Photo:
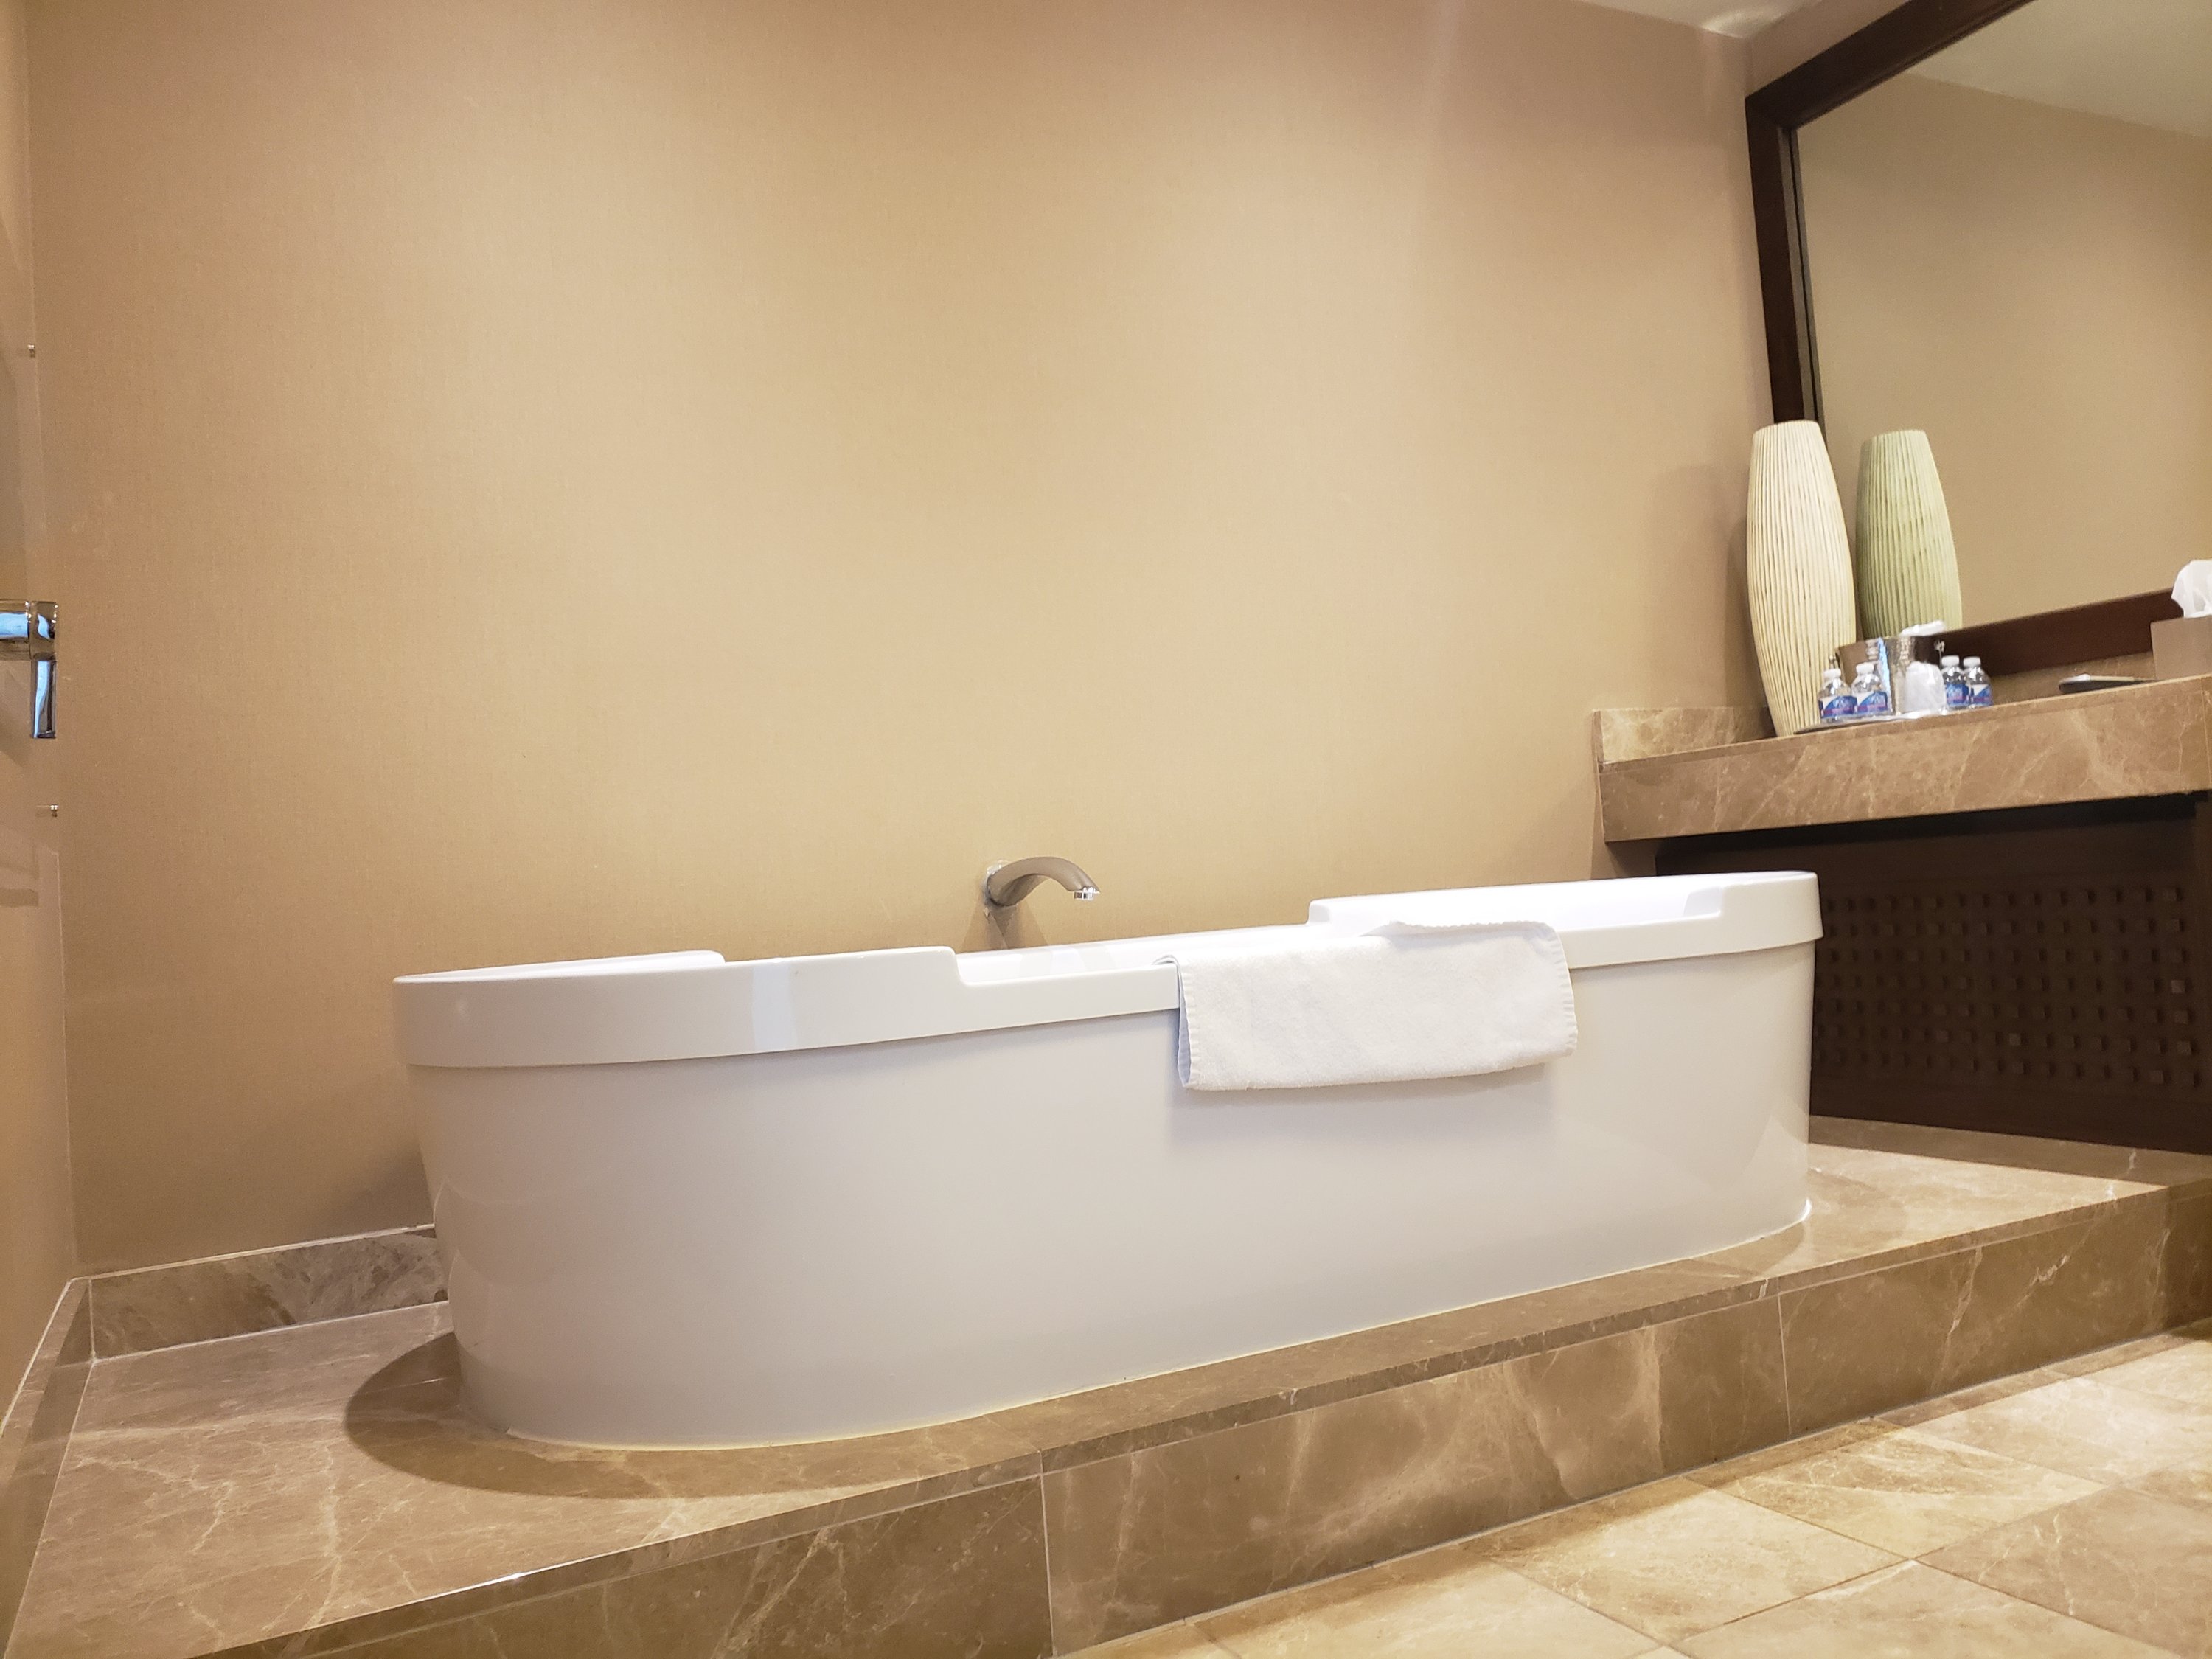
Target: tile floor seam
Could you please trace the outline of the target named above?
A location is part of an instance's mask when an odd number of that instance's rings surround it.
[[[1997,1590],[2016,1600],[2023,1601],[2080,1622],[2090,1624],[2155,1648],[2162,1645],[2135,1633],[2106,1623],[2090,1612],[2081,1610],[2069,1601],[2068,1607],[2059,1607],[2015,1591]],[[2106,1487],[2101,1493],[2087,1495],[2055,1507],[2060,1510],[2093,1503],[2101,1497],[2116,1492],[2127,1492],[2159,1508],[2186,1517],[2191,1513],[2190,1507],[2152,1494],[2141,1492],[2130,1486],[2117,1485]],[[1932,1571],[1943,1571],[1948,1576],[1968,1583],[1981,1583],[1978,1580],[1946,1568],[1931,1566]],[[1996,1585],[1981,1584],[1983,1589],[1997,1589]],[[2024,1521],[2038,1518],[2028,1516],[2021,1518]],[[2191,1656],[2191,1659],[2201,1659],[2201,1656]]]
[[[2055,1468],[2020,1455],[1963,1442],[1949,1441],[1939,1436],[1922,1434],[1923,1425],[1890,1425],[1880,1415],[1858,1419],[1818,1431],[1804,1438],[1810,1440],[1823,1439],[1843,1430],[1862,1428],[1877,1431],[1846,1445],[1808,1449],[1803,1455],[1770,1465],[1763,1465],[1755,1474],[1731,1478],[1743,1481],[1780,1474],[1807,1462],[1860,1450],[1897,1437],[1914,1436],[1931,1444],[1970,1452],[1978,1456],[2047,1475],[2053,1475],[2088,1484],[2106,1491],[2133,1486],[2133,1480],[2116,1480],[2069,1470]],[[2057,1498],[2045,1504],[2001,1520],[1986,1522],[1972,1532],[1918,1552],[1896,1552],[1905,1559],[1917,1559],[1993,1530],[2031,1518],[2087,1498],[2093,1493],[2079,1493],[2072,1497]],[[1734,1496],[1861,1543],[1868,1542],[1814,1517],[1782,1509],[1750,1492],[1738,1490],[1733,1486],[1721,1489]],[[1728,1462],[1740,1461],[1732,1459],[1705,1466],[1706,1470],[1725,1468]],[[2172,1403],[2169,1396],[2146,1394],[2146,1397]],[[1685,1478],[1697,1480],[1700,1471],[1684,1471]],[[2020,1398],[2039,1390],[2030,1389],[2011,1398]],[[2193,1460],[2186,1455],[2180,1461],[2183,1465]]]
[[[2178,1659],[2201,1659],[2201,1656],[2185,1655],[2183,1651],[2114,1627],[2079,1612],[2052,1607],[2048,1604],[1986,1584],[1974,1579],[1922,1561],[1917,1564],[1926,1569],[1954,1582],[1968,1585],[2092,1627],[2136,1642],[2158,1653],[2175,1655]]]
[[[2212,1428],[2212,1411],[2146,1391],[2120,1389],[2101,1380],[2101,1372],[2084,1376],[2062,1378],[1997,1400],[1908,1426],[1924,1429],[1978,1412],[1990,1411],[1999,1407],[2013,1407],[2038,1395],[2061,1388],[2081,1385],[2094,1390],[2121,1393],[2136,1399],[2154,1401],[2182,1415],[2196,1419]],[[2128,1480],[2191,1462],[2200,1454],[2188,1449],[2129,1477],[2111,1479],[2075,1468],[2069,1468],[2021,1449],[1996,1454],[2064,1474],[2070,1474],[2109,1488],[2124,1486]],[[1939,1433],[1934,1437],[1950,1438]]]
[[[1800,1595],[1793,1596],[1680,1636],[1669,1646],[1674,1646],[1746,1623],[1788,1607],[1797,1605],[1832,1591],[1861,1583],[1911,1563],[1907,1558],[1899,1558]]]
[[[1996,1596],[2008,1602],[2029,1607],[2134,1642],[2152,1651],[2175,1656],[2175,1659],[2202,1659],[2099,1623],[2081,1615],[2059,1609],[1932,1566],[1916,1558],[1905,1558],[1816,1590],[1680,1638],[1680,1642],[1689,1642],[1758,1620],[1786,1607],[1801,1605],[1905,1567],[1916,1567],[1972,1589]]]

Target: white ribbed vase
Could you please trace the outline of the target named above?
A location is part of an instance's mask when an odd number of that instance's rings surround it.
[[[1957,628],[1964,623],[1954,542],[1943,492],[1926,432],[1905,429],[1867,439],[1862,451],[1857,496],[1857,588],[1867,637],[1893,635],[1909,626],[1940,620]]]
[[[1837,646],[1856,639],[1852,571],[1845,520],[1823,432],[1816,422],[1801,420],[1764,428],[1754,435],[1747,522],[1747,586],[1755,644],[1770,713],[1778,733],[1787,734],[1815,722],[1821,677]]]

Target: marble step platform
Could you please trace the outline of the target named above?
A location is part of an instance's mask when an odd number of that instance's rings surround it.
[[[1820,1124],[1813,1214],[1801,1228],[1739,1249],[903,1434],[760,1451],[613,1454],[535,1446],[483,1430],[461,1406],[445,1308],[434,1304],[90,1360],[6,1659],[179,1659],[214,1654],[411,1659],[836,1653],[854,1659],[1062,1654],[2212,1315],[2212,1159],[1869,1124]]]

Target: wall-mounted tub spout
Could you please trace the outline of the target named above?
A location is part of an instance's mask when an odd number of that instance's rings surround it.
[[[1064,857],[1043,856],[993,865],[987,870],[981,887],[985,903],[990,909],[1001,910],[1019,904],[1041,881],[1054,880],[1066,889],[1079,902],[1097,898],[1098,888],[1081,868]]]

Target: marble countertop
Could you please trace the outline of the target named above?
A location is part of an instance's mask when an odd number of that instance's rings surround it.
[[[2212,678],[2197,678],[2030,701],[1930,718],[1621,760],[1598,769],[1603,831],[1607,841],[1619,842],[2077,802],[2179,794],[2212,789]]]

